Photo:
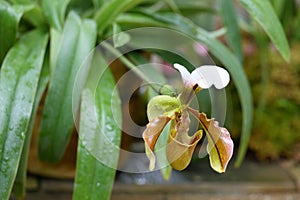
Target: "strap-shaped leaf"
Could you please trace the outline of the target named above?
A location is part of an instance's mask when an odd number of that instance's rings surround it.
[[[48,83],[49,79],[49,55],[46,53],[41,74],[40,77],[36,94],[34,102],[33,110],[31,116],[28,128],[25,137],[22,153],[20,160],[18,169],[13,188],[13,192],[16,197],[20,199],[23,199],[25,195],[27,170],[27,166],[28,154],[30,145],[31,137],[35,120],[36,114],[40,101]]]
[[[222,0],[221,3],[221,13],[224,24],[227,30],[226,34],[228,42],[231,47],[233,51],[238,57],[241,62],[243,59],[243,54],[241,42],[241,37],[238,25],[236,12],[235,11],[235,6],[234,8],[233,0]]]
[[[81,64],[86,58],[94,46],[96,37],[96,24],[91,20],[81,20],[78,15],[72,12],[68,16],[64,28],[59,51],[57,55],[57,59],[55,63],[55,67],[52,67],[53,71],[50,78],[50,83],[45,103],[42,120],[39,141],[39,156],[41,160],[49,162],[55,162],[59,161],[63,154],[68,143],[73,127],[72,103],[77,109],[79,102],[79,98],[72,102],[72,98],[73,87],[76,75]]]
[[[62,32],[57,30],[53,28],[50,28],[50,58],[49,63],[50,67],[50,71],[53,72],[56,66],[57,59],[60,52],[61,47],[62,43],[62,38],[63,34]]]
[[[70,1],[71,0],[42,0],[42,6],[44,13],[47,18],[50,25],[58,30],[60,30],[62,29],[65,15],[65,13],[67,6]]]
[[[122,118],[121,117],[121,109],[120,100],[118,94],[113,92],[115,85],[112,75],[108,68],[102,75],[96,72],[93,68],[88,79],[88,86],[83,90],[82,97],[80,119],[79,139],[76,174],[73,197],[74,200],[91,199],[100,199],[109,200],[114,180],[115,173],[117,166],[121,136],[121,132],[120,130]],[[103,62],[94,66],[97,67],[103,68],[107,65]],[[101,77],[98,86],[97,85],[99,77]],[[94,89],[96,85],[98,88]]]
[[[178,13],[181,13],[186,16],[192,17],[200,13],[205,13],[214,14],[216,13],[216,9],[212,6],[214,3],[213,1],[187,1],[177,0],[173,0],[176,5],[177,8],[175,9],[171,7],[170,2],[165,2],[169,4],[169,6],[163,7],[159,9],[162,11],[175,11]],[[180,10],[180,12],[178,12],[176,10]],[[158,8],[154,8],[154,10],[156,9]]]
[[[1,23],[0,30],[0,42],[1,46],[0,51],[0,66],[5,56],[5,55],[9,49],[14,43],[16,39],[17,33],[17,29],[19,21],[22,15],[22,9],[19,8],[21,7],[14,7],[4,1],[0,1],[0,25]]]
[[[23,4],[23,5],[27,4],[31,4],[32,2],[32,0],[8,0],[14,4]]]
[[[284,31],[276,14],[269,0],[239,0],[241,3],[252,16],[262,27],[266,32],[277,48],[282,56],[286,61],[289,61],[290,57],[290,52],[288,43]]]
[[[0,75],[0,158],[0,199],[8,199],[10,194],[17,171],[18,166],[26,133],[31,115],[42,65],[48,36],[39,30],[35,30],[23,36],[8,53],[3,63]]]
[[[102,0],[92,0],[93,4],[93,6],[97,9],[101,7],[101,5],[102,7],[104,3],[108,1]]]
[[[151,18],[151,17],[143,15],[142,13],[121,13],[116,19],[117,23],[123,26],[125,31],[129,27],[144,27],[151,26],[164,26],[165,24],[156,20]]]
[[[120,13],[125,11],[130,8],[145,0],[111,0],[103,5],[96,14],[95,19],[97,23],[98,27],[98,30],[99,34],[103,34],[102,33],[107,26],[113,23]]]
[[[26,3],[24,4],[27,4],[29,7],[31,4],[32,8],[33,9],[28,10],[28,12],[24,13],[23,20],[36,27],[40,27],[45,26],[46,22],[45,19],[44,14],[41,8],[37,3],[38,2],[31,2],[30,4]]]

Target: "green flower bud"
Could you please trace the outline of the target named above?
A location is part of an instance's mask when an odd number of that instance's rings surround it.
[[[147,110],[147,114],[149,121],[150,121],[160,115],[167,116],[171,118],[173,117],[171,116],[175,116],[175,112],[180,112],[181,107],[181,103],[179,99],[177,98],[166,95],[159,95],[154,97],[149,101]]]

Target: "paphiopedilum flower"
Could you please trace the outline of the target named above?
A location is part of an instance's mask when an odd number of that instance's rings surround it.
[[[233,153],[233,142],[230,137],[230,135],[226,128],[220,127],[218,122],[213,119],[208,119],[206,115],[195,110],[189,107],[189,104],[194,95],[202,89],[207,89],[213,85],[218,89],[226,87],[230,79],[228,72],[223,68],[215,66],[202,66],[197,68],[191,73],[184,67],[178,64],[174,64],[174,67],[181,73],[184,89],[177,97],[173,97],[166,95],[160,95],[156,96],[149,101],[147,111],[149,122],[143,134],[143,138],[145,142],[146,153],[150,161],[149,168],[152,171],[155,167],[155,160],[154,148],[159,137],[168,123],[171,123],[169,133],[169,137],[166,148],[166,156],[168,161],[173,168],[177,170],[183,170],[189,165],[192,155],[197,144],[202,137],[202,130],[199,130],[191,136],[188,135],[190,122],[189,114],[191,113],[200,123],[207,134],[208,140],[207,150],[209,155],[211,167],[216,171],[220,173],[224,172]]]

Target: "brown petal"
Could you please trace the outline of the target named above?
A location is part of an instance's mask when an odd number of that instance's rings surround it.
[[[159,136],[168,122],[172,119],[166,116],[158,116],[150,121],[147,125],[147,127],[143,133],[143,138],[145,142],[145,144],[146,154],[150,161],[149,169],[152,170],[154,169],[155,165],[155,157],[153,152],[154,148],[154,147]]]
[[[227,129],[219,126],[219,123],[213,119],[207,119],[207,115],[203,113],[199,113],[193,109],[189,109],[199,120],[201,124],[207,133],[208,137],[208,143],[207,150],[209,154],[210,162],[212,168],[216,171],[220,173],[225,172],[227,166],[232,156],[233,152],[233,147],[234,145],[229,133]]]

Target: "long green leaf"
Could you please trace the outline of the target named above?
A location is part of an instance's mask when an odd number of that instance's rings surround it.
[[[268,35],[275,45],[278,50],[282,56],[286,61],[289,61],[290,57],[290,52],[288,43],[283,29],[278,18],[275,13],[275,12],[269,0],[239,0],[241,3],[252,16],[262,27]]]
[[[8,53],[3,63],[0,75],[0,158],[0,199],[8,199],[10,194],[17,171],[19,162],[26,133],[31,115],[42,65],[48,37],[41,30],[36,30],[23,36]]]
[[[211,1],[196,1],[194,0],[190,1],[174,0],[174,2],[179,10],[180,10],[180,13],[182,13],[186,16],[188,16],[192,15],[206,12],[207,13],[212,13],[212,14],[216,13],[216,12],[215,8],[211,5],[215,2]],[[166,6],[159,10],[162,11],[170,11],[170,6]]]
[[[221,61],[229,72],[230,72],[231,76],[234,81],[240,98],[243,114],[243,124],[238,157],[235,165],[240,165],[245,155],[251,131],[253,112],[252,96],[249,83],[242,66],[238,59],[220,42],[213,37],[210,36],[210,33],[204,30],[197,26],[185,17],[171,13],[150,13],[146,11],[142,11],[143,17],[147,17],[165,24],[165,27],[182,32],[188,35],[198,41],[206,45],[213,55]]]
[[[52,74],[56,66],[56,63],[58,56],[59,55],[62,43],[62,38],[63,34],[62,32],[57,30],[53,28],[50,28],[50,59],[49,63],[50,67],[50,72],[51,70]]]
[[[53,27],[57,29],[57,30],[61,30],[62,29],[65,15],[65,13],[67,6],[70,1],[71,0],[42,0],[42,6],[44,13],[48,20],[52,28]]]
[[[99,7],[100,9],[101,5],[102,7],[105,2],[105,0],[92,0],[94,7],[98,9]]]
[[[0,4],[0,45],[1,43],[0,50],[0,66],[4,58],[10,47],[12,47],[16,39],[17,35],[17,30],[19,21],[22,15],[22,11],[20,8],[11,6],[11,5],[4,1],[1,1]]]
[[[33,8],[27,11],[29,12],[24,13],[23,20],[24,18],[24,21],[28,22],[32,25],[36,27],[41,27],[45,25],[46,24],[46,20],[42,9],[41,9],[40,5],[37,4],[37,2],[32,2],[32,3],[28,5],[31,5],[32,7]]]
[[[24,5],[27,4],[27,5],[32,3],[32,0],[8,0],[14,4],[20,4]]]
[[[276,12],[277,16],[281,16],[282,12],[283,14],[284,4],[286,3],[290,3],[292,2],[288,2],[285,0],[272,0],[270,1],[273,7],[275,12]]]
[[[139,27],[148,26],[162,26],[166,25],[156,20],[144,15],[140,13],[123,13],[119,15],[116,20],[118,24],[121,24],[125,29],[125,30],[127,29]]]
[[[96,14],[95,19],[97,23],[98,27],[98,31],[100,35],[101,35],[105,28],[107,28],[107,26],[113,23],[120,13],[125,11],[130,8],[145,0],[111,0],[102,6],[98,12]]]
[[[296,29],[295,34],[295,39],[296,39],[300,40],[300,14],[299,9],[296,17],[295,20],[295,31]]]
[[[73,199],[78,200],[101,199],[106,200],[110,199],[110,195],[114,180],[118,160],[121,135],[120,129],[121,125],[121,109],[119,96],[113,92],[115,85],[111,72],[107,69],[103,74],[103,71],[107,65],[100,58],[98,63],[93,67],[88,80],[87,86],[82,93],[82,97],[80,119],[79,141],[78,150],[76,175],[74,188]],[[97,85],[99,77],[101,77],[98,85]]]
[[[68,15],[61,40],[61,43],[55,66],[51,74],[50,83],[43,113],[40,134],[38,147],[39,151],[39,156],[41,160],[49,162],[56,162],[60,160],[68,143],[74,124],[72,110],[72,103],[78,108],[79,99],[72,101],[72,97],[73,87],[76,75],[81,64],[88,55],[94,46],[96,38],[96,26],[93,20],[81,20],[78,15],[72,12]]]
[[[93,0],[71,0],[69,4],[67,9],[68,11],[70,10],[74,11],[79,14],[85,16],[87,14],[89,16],[94,13],[95,7],[93,4]],[[92,11],[93,11],[93,13],[89,13]]]
[[[221,13],[224,24],[227,30],[226,34],[229,45],[230,45],[234,52],[238,57],[241,62],[243,59],[243,53],[241,43],[241,37],[238,25],[236,12],[235,11],[234,5],[232,0],[221,0]]]
[[[29,126],[26,133],[21,157],[16,177],[14,182],[13,191],[14,195],[19,199],[23,199],[25,195],[26,184],[27,168],[27,164],[29,148],[30,147],[31,135],[33,130],[36,114],[40,101],[48,83],[49,79],[49,55],[48,57],[46,53],[42,70],[39,81],[34,103],[32,114],[30,119]]]

